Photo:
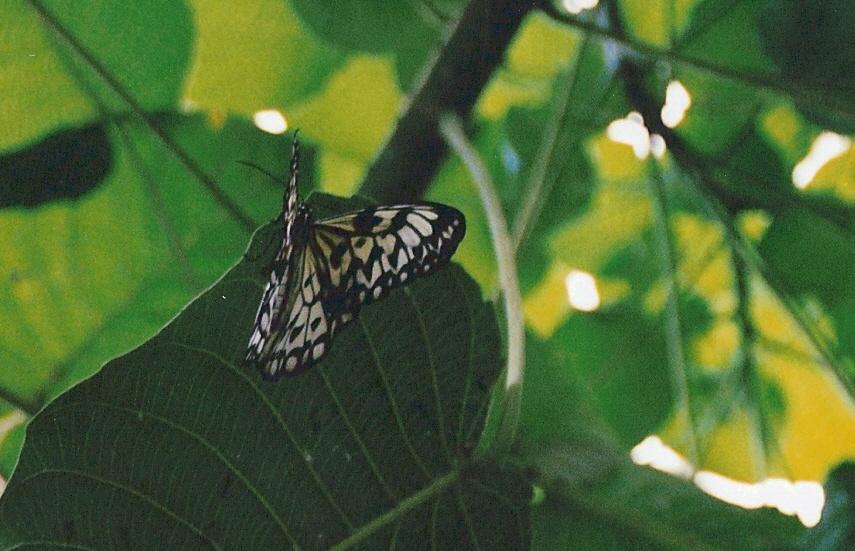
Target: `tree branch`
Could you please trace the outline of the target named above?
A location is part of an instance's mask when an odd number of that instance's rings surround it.
[[[531,0],[471,0],[437,53],[428,62],[403,114],[399,119],[394,130],[367,171],[360,186],[360,192],[382,202],[390,203],[412,201],[423,194],[447,153],[447,147],[438,129],[438,118],[442,113],[451,112],[465,120],[470,114],[475,103],[496,67],[501,63],[505,51],[524,17],[535,5]]]

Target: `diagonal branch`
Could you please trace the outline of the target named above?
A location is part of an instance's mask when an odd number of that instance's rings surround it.
[[[649,164],[650,173],[649,177],[654,215],[654,234],[660,273],[666,284],[666,303],[663,311],[668,360],[673,388],[675,394],[676,410],[685,412],[687,421],[688,453],[691,463],[696,466],[699,464],[700,452],[698,441],[697,421],[691,398],[689,383],[689,366],[685,357],[679,303],[679,289],[676,276],[677,270],[676,247],[669,225],[669,209],[667,195],[661,174],[655,161],[651,160]]]
[[[471,0],[451,29],[448,37],[423,70],[422,76],[394,130],[367,171],[360,186],[360,193],[371,197],[378,201],[392,203],[410,201],[422,196],[448,151],[438,129],[438,118],[442,113],[451,112],[466,120],[492,73],[501,62],[505,51],[524,17],[533,7],[531,0]]]

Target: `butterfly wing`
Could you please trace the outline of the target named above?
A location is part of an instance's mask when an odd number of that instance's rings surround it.
[[[282,221],[282,238],[280,247],[275,258],[269,281],[266,286],[257,312],[244,363],[265,366],[269,365],[271,352],[276,342],[276,338],[284,321],[289,298],[295,264],[294,245],[293,235],[299,224],[305,224],[307,219],[305,209],[298,208],[297,180],[299,171],[299,143],[295,131],[290,166],[290,177],[283,196],[283,210],[279,217]]]
[[[448,262],[465,234],[465,218],[457,209],[433,203],[414,205],[399,205],[370,208],[323,220],[315,224],[314,238],[309,244],[323,267],[322,273],[328,281],[328,291],[324,298],[324,307],[333,315],[343,312],[355,314],[361,305],[381,299],[391,290],[406,283],[415,277],[427,274]]]
[[[291,251],[292,247],[289,242],[283,241],[277,254],[269,280],[265,288],[256,316],[245,359],[245,363],[263,363],[269,352],[272,341],[271,335],[275,335],[282,323],[288,295],[289,275],[292,271]]]
[[[305,247],[296,259],[292,280],[295,287],[290,295],[288,307],[283,328],[274,335],[268,359],[259,364],[265,378],[276,379],[283,375],[295,375],[300,373],[321,357],[329,348],[330,344],[340,325],[350,320],[349,316],[341,315],[334,318],[324,309],[323,296],[325,291],[318,268],[317,258]]]
[[[287,319],[283,329],[275,334],[268,360],[258,362],[267,378],[298,374],[308,368],[328,351],[335,335],[356,316],[361,306],[380,299],[391,290],[448,262],[465,233],[465,219],[457,209],[437,204],[387,206],[364,209],[313,223],[305,247],[301,249],[298,261],[292,265],[292,279],[297,286],[290,294]]]

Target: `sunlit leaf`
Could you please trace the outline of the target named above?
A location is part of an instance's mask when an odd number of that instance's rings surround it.
[[[0,150],[5,151],[36,140],[40,136],[66,126],[81,126],[100,116],[88,95],[87,87],[98,90],[104,102],[113,99],[102,77],[94,76],[92,65],[74,53],[67,40],[39,14],[32,1],[8,0],[3,3],[3,17],[0,23],[0,89],[16,91],[5,95],[0,117],[4,130],[0,139]],[[193,32],[190,12],[183,3],[158,0],[144,6],[136,3],[71,3],[59,1],[37,2],[64,28],[144,109],[153,111],[167,109],[177,104],[185,71],[189,62]],[[128,111],[128,105],[116,102],[117,111]]]
[[[31,210],[7,209],[0,212],[0,229],[7,237],[0,246],[0,276],[10,284],[0,286],[2,318],[8,321],[0,333],[3,367],[0,371],[0,386],[37,405],[82,377],[87,376],[108,359],[132,347],[161,327],[192,295],[216,278],[241,253],[248,235],[142,126],[126,128],[129,143],[115,127],[107,129],[108,145],[114,157],[111,172],[103,184],[75,200],[52,203]],[[217,133],[200,118],[169,117],[160,121],[172,137],[214,175],[235,199],[261,221],[272,219],[281,205],[281,184],[236,163],[251,158],[278,172],[287,164],[286,140],[259,132],[246,122],[231,121]],[[84,149],[72,166],[98,166],[99,150]],[[22,174],[36,174],[45,169],[44,158],[34,158],[19,167]],[[52,187],[40,181],[17,190],[32,196]]]

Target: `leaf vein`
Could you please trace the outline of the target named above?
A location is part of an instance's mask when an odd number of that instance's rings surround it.
[[[280,413],[272,403],[269,398],[245,373],[223,358],[211,351],[178,342],[171,342],[170,344],[207,355],[217,360],[232,373],[243,379],[255,392],[269,410],[298,454],[302,459],[302,463],[309,473],[321,492],[332,507],[338,514],[348,528],[352,530],[352,524],[347,516],[334,499],[329,489],[301,449],[296,439]]]
[[[404,287],[405,294],[413,305],[420,332],[424,340],[428,360],[430,367],[431,379],[436,405],[437,422],[440,438],[446,457],[450,464],[453,464],[453,457],[446,438],[441,399],[437,376],[437,366],[435,361],[431,342],[428,336],[427,331],[421,311],[420,306],[415,299],[412,290],[408,287]]]
[[[46,475],[55,474],[61,474],[72,475],[91,480],[98,483],[123,491],[150,505],[154,509],[160,511],[181,525],[188,529],[201,539],[207,541],[213,548],[218,550],[222,549],[217,543],[212,540],[197,527],[172,510],[147,495],[121,483],[78,470],[65,468],[51,468],[34,473],[18,483],[18,487],[24,485]]]
[[[328,390],[340,413],[341,417],[360,449],[366,461],[383,489],[393,502],[397,502],[399,500],[392,491],[383,477],[378,466],[370,453],[361,437],[352,423],[343,405],[331,384],[328,376],[323,366],[318,366],[319,370],[325,386]]]
[[[432,477],[421,458],[414,448],[411,441],[401,420],[402,418],[390,387],[388,379],[380,361],[379,356],[368,329],[360,317],[357,321],[365,336],[368,347],[380,376],[387,399],[393,411],[393,414],[405,445],[422,472],[429,481]]]

